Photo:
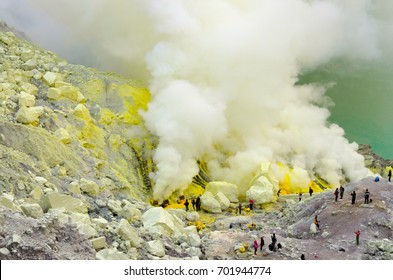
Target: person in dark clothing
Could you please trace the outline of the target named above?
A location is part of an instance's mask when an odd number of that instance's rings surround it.
[[[302,199],[302,193],[299,193],[299,203]]]
[[[309,188],[309,195],[312,196],[313,192],[313,190],[310,186]]]
[[[388,181],[391,182],[392,172],[391,168],[388,173]]]
[[[369,192],[367,188],[364,196],[365,200],[365,204],[369,204],[369,203],[370,192]]]
[[[187,212],[189,209],[189,203],[187,199],[186,200],[184,204],[186,209]]]
[[[262,251],[264,244],[265,244],[263,236],[262,235],[260,242],[260,250]]]
[[[352,205],[355,204],[356,198],[356,193],[354,190],[351,194],[352,198]]]
[[[305,255],[303,253],[300,258],[301,260],[305,260]]]
[[[242,209],[242,205],[240,202],[238,206],[238,212],[240,216],[241,214]]]
[[[342,187],[344,186],[340,186],[340,192],[339,190],[340,194],[340,199],[343,199],[343,197],[345,189]]]
[[[195,199],[192,199],[192,205],[194,212],[196,209],[196,203]]]
[[[337,187],[334,193],[335,197],[335,202],[337,202],[339,193],[339,189]]]
[[[199,195],[196,200],[196,205],[197,211],[200,211],[201,209],[201,199]]]
[[[277,239],[274,232],[271,237],[273,248],[274,250],[275,248],[275,246],[277,242]]]
[[[280,188],[277,192],[277,196],[279,197],[281,192],[281,190]]]

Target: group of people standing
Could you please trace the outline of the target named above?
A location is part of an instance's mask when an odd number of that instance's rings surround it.
[[[337,187],[334,193],[335,197],[335,201],[336,203],[338,199],[338,195],[340,195],[340,199],[343,199],[344,191],[344,189],[341,185],[340,189],[338,188]],[[364,199],[365,199],[364,203],[367,204],[368,204],[373,201],[372,200],[370,197],[370,193],[368,189],[367,188],[364,194]],[[356,201],[356,194],[355,190],[350,193],[351,197],[351,204],[354,205]]]
[[[340,199],[343,199],[344,192],[345,190],[343,186],[340,186],[340,188],[336,188],[335,193],[334,191],[335,198],[335,202],[339,201],[338,200],[338,196],[340,195]]]
[[[194,211],[200,211],[201,209],[201,199],[199,195],[196,199],[192,199],[192,206]],[[187,198],[185,202],[184,201],[185,210],[188,211],[189,209],[189,204],[190,204]]]
[[[282,247],[283,246],[279,243],[277,243],[277,238],[274,232],[271,236],[271,240],[272,240],[271,244],[268,245],[270,251],[276,251],[276,249],[281,249]],[[265,243],[263,236],[260,238],[260,242],[258,245],[258,241],[255,239],[253,244],[254,250],[254,255],[258,255],[257,254],[258,247],[259,248],[261,252]]]

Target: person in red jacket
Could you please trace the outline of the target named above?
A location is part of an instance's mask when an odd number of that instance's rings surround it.
[[[254,200],[250,199],[249,202],[249,206],[250,210],[253,210]]]
[[[253,244],[254,250],[254,255],[257,255],[257,250],[259,246],[257,240],[255,239]]]
[[[360,231],[359,230],[355,232],[356,236],[356,245],[359,245]]]

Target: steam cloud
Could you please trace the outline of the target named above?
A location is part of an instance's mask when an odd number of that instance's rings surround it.
[[[238,0],[143,0],[128,0],[107,1],[99,0],[66,0],[60,1],[38,0],[25,0],[35,9],[48,13],[46,20],[58,22],[69,35],[67,46],[86,45],[95,57],[100,54],[100,63],[140,78],[147,78],[153,98],[147,112],[143,113],[147,126],[160,140],[154,158],[158,168],[153,177],[155,181],[154,198],[161,200],[178,191],[182,192],[198,172],[197,160],[202,159],[207,163],[211,175],[214,179],[232,182],[246,187],[249,179],[263,161],[279,162],[307,170],[306,179],[312,178],[316,172],[333,185],[338,185],[343,176],[356,180],[367,175],[362,156],[356,153],[357,145],[347,141],[341,128],[327,122],[329,101],[324,95],[325,88],[309,85],[296,87],[297,78],[300,74],[338,57],[349,57],[353,59],[374,59],[380,55],[380,27],[376,15],[383,11],[384,4],[377,5],[367,0],[283,0],[279,1],[259,0],[242,1]]]

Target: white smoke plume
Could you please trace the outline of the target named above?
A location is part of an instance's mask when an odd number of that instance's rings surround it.
[[[367,174],[362,157],[356,153],[357,145],[349,143],[344,136],[344,131],[336,125],[328,123],[329,113],[324,88],[313,86],[296,86],[297,78],[300,74],[338,57],[349,57],[353,59],[376,59],[380,54],[380,21],[375,17],[383,11],[384,4],[376,5],[372,0],[248,0],[197,0],[119,0],[115,1],[91,0],[25,0],[34,8],[48,13],[48,17],[61,23],[71,34],[69,41],[85,43],[93,54],[100,54],[100,65],[112,61],[121,71],[128,67],[130,76],[146,77],[153,97],[147,112],[143,113],[148,128],[160,138],[154,158],[158,170],[153,176],[155,182],[154,197],[161,200],[178,191],[182,192],[198,172],[197,160],[202,159],[208,164],[209,172],[214,179],[228,181],[244,186],[263,161],[279,162],[307,170],[311,179],[316,172],[333,185],[338,185],[343,175],[354,181]]]

